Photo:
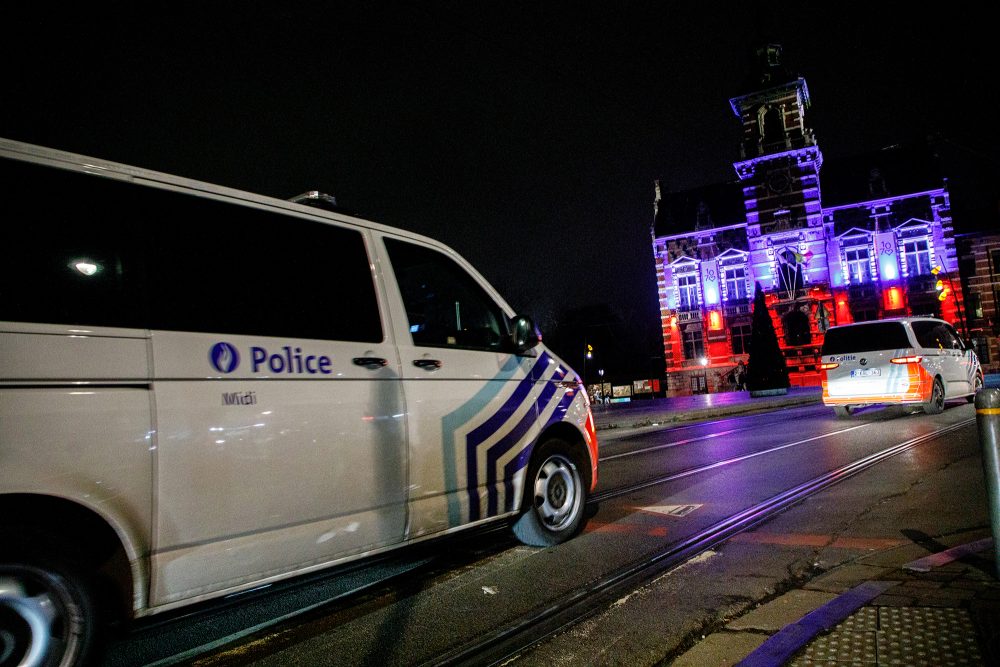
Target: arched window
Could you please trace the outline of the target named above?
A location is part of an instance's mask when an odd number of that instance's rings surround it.
[[[761,107],[758,118],[759,122],[761,135],[765,144],[782,143],[785,141],[785,129],[783,117],[781,110],[776,107]]]
[[[803,288],[803,273],[800,261],[801,256],[792,249],[787,247],[778,251],[776,255],[777,262],[778,290],[787,294],[787,298],[795,298],[798,291]]]

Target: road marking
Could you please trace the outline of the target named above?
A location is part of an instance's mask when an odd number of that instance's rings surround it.
[[[669,443],[649,447],[619,454],[602,457],[598,461],[603,462],[611,460],[640,454],[674,447],[695,442],[707,440],[750,429],[752,427],[743,427],[741,428],[728,430],[701,436],[689,438]]]
[[[640,510],[673,517],[682,517],[686,516],[695,510],[703,506],[703,504],[685,504],[683,505],[665,505],[641,507],[636,508]]]

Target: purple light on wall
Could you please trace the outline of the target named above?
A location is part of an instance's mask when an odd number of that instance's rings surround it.
[[[718,305],[720,302],[720,297],[718,288],[714,286],[706,286],[704,289],[704,301],[706,305]]]
[[[884,280],[896,280],[899,276],[899,272],[895,254],[886,254],[884,253],[879,255],[878,268],[880,278]]]

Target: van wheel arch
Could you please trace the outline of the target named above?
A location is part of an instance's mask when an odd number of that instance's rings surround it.
[[[974,403],[975,399],[976,393],[984,387],[984,378],[982,372],[978,372],[974,380],[973,387],[973,392],[967,398],[968,403]]]
[[[96,603],[101,607],[103,617],[110,622],[131,618],[135,583],[128,554],[120,536],[105,519],[92,510],[70,500],[43,495],[27,494],[0,495],[0,555],[0,564],[23,561],[28,558],[59,565],[75,578],[85,579],[93,590]]]
[[[512,529],[517,539],[530,546],[547,547],[562,543],[579,533],[587,522],[585,507],[591,478],[589,455],[581,439],[568,441],[560,437],[565,431],[558,429],[545,433],[532,450],[530,461],[525,474],[520,516],[515,520]]]

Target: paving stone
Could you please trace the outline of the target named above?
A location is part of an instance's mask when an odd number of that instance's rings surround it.
[[[796,622],[802,617],[837,597],[834,593],[804,590],[793,590],[729,623],[726,627],[732,630],[758,630],[770,632],[776,632],[788,624]]]
[[[708,665],[734,665],[758,648],[768,637],[764,635],[745,632],[718,632],[710,635],[671,663],[671,667],[704,667]]]

